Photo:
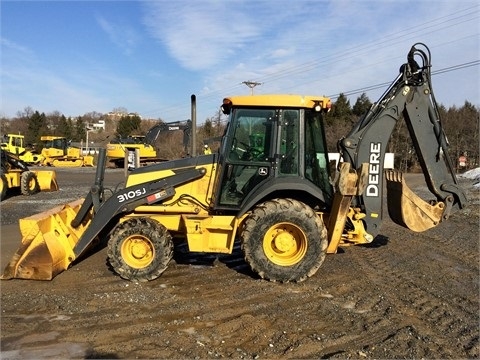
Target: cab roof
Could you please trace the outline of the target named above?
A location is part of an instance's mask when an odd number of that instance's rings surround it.
[[[312,108],[319,103],[324,108],[330,107],[331,102],[330,98],[323,96],[308,96],[288,94],[263,94],[261,95],[254,95],[234,96],[228,97],[223,100],[223,103],[232,106],[274,106],[291,107]]]

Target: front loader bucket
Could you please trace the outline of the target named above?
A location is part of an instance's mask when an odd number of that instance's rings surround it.
[[[387,183],[387,201],[389,214],[392,220],[399,225],[408,228],[413,231],[417,232],[421,232],[437,226],[441,221],[445,206],[444,202],[438,202],[432,205],[422,199],[414,193],[407,185],[404,178],[403,173],[393,170],[389,170],[385,172]]]
[[[54,171],[50,171],[42,170],[40,171],[35,171],[35,172],[39,186],[41,191],[58,191],[59,187],[56,178],[56,172]]]
[[[75,246],[91,218],[91,214],[87,216],[86,220],[75,229],[70,225],[83,203],[84,199],[79,199],[68,204],[59,206],[50,210],[26,218],[20,219],[19,223],[22,236],[22,242],[20,247],[14,255],[5,269],[1,279],[10,279],[14,278],[44,280],[51,280],[62,271],[66,270],[75,259],[75,255],[73,251]]]

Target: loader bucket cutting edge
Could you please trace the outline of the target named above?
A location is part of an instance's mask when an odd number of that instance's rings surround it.
[[[386,172],[387,188],[387,201],[389,214],[392,220],[399,225],[416,232],[423,232],[438,225],[441,221],[445,206],[442,202],[432,205],[422,199],[411,190],[406,183],[403,174],[397,171],[390,170]]]
[[[70,224],[83,203],[84,199],[79,199],[68,204],[59,206],[50,210],[26,218],[20,219],[19,223],[22,236],[22,241],[21,245],[6,267],[3,274],[0,279],[13,279],[11,278],[42,280],[50,280],[63,271],[66,270],[75,259],[74,248],[84,230],[87,226],[87,221],[76,228],[72,228]]]
[[[56,177],[56,172],[54,171],[50,171],[43,170],[39,171],[35,171],[35,172],[39,186],[41,191],[57,191],[60,189],[59,188]]]

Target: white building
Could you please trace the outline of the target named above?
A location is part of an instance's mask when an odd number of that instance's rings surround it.
[[[86,128],[88,132],[89,131],[96,131],[101,130],[99,129],[105,130],[105,120],[98,120],[98,122],[94,123],[88,124]]]

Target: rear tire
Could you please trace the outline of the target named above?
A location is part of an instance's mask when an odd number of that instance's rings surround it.
[[[8,187],[8,183],[5,175],[3,174],[1,174],[0,179],[0,201],[2,201],[5,199],[7,192]]]
[[[35,173],[31,171],[26,171],[22,173],[21,178],[21,193],[28,196],[33,195],[39,192],[40,190],[39,184]]]
[[[246,261],[260,277],[271,281],[290,282],[300,282],[315,274],[325,259],[328,242],[326,229],[320,217],[308,206],[298,201],[291,199],[275,199],[261,204],[255,208],[245,221],[245,225],[241,233],[241,242]]]
[[[170,261],[173,257],[173,243],[172,238],[165,226],[152,219],[144,217],[139,217],[130,219],[117,225],[113,230],[108,243],[108,260],[114,271],[123,278],[132,281],[146,282],[158,278],[166,269]]]

